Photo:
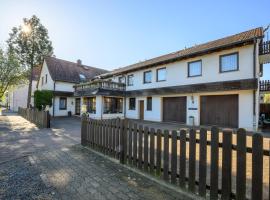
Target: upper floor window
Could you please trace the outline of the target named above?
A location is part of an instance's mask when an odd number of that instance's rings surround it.
[[[133,80],[134,76],[132,75],[128,75],[128,79],[127,83],[128,81],[128,86],[133,86]]]
[[[47,83],[47,73],[45,76],[45,83]]]
[[[202,62],[200,59],[199,61],[195,61],[191,62],[188,63],[188,77],[190,77],[201,76],[202,74]]]
[[[67,108],[67,98],[65,97],[60,97],[59,102],[59,110],[66,110]]]
[[[42,86],[44,83],[44,77],[42,77]]]
[[[136,98],[129,98],[129,110],[135,110],[136,108]]]
[[[123,76],[118,78],[119,83],[125,83],[125,77]]]
[[[159,68],[161,69],[157,69],[157,75],[156,73],[157,77],[157,82],[162,81],[166,81],[166,68]]]
[[[151,111],[152,109],[152,97],[147,97],[147,111]]]
[[[151,83],[152,81],[152,71],[148,71],[144,72],[144,83]]]
[[[239,68],[239,58],[238,53],[233,53],[231,54],[221,55],[220,58],[220,72],[222,72],[237,71]]]

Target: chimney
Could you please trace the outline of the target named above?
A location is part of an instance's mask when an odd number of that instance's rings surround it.
[[[82,65],[82,61],[79,59],[78,58],[77,63],[78,65]]]

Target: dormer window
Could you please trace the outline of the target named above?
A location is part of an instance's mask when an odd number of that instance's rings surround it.
[[[83,74],[79,74],[80,80],[82,82],[84,82],[86,79],[85,75]]]

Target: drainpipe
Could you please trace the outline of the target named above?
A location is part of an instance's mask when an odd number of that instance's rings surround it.
[[[253,55],[253,77],[255,80],[256,76],[256,63],[257,59],[256,61],[257,55],[256,57],[257,53],[257,39],[254,39]],[[258,88],[255,90],[253,90],[253,128],[255,132],[256,129],[257,120],[256,117],[256,91]]]
[[[124,105],[124,120],[126,117],[126,97],[127,99],[126,94],[126,81],[127,83],[126,79],[126,75],[123,77],[125,77],[125,81],[124,94],[124,103],[123,101]]]
[[[55,95],[53,93],[53,118],[55,115]],[[56,84],[54,80],[54,87],[53,91],[55,94],[55,88]]]

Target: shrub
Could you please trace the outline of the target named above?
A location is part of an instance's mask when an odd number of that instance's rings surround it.
[[[42,110],[44,110],[46,106],[52,106],[52,101],[53,95],[52,91],[45,90],[39,91],[41,90],[38,90],[34,92],[34,105],[37,109]]]

